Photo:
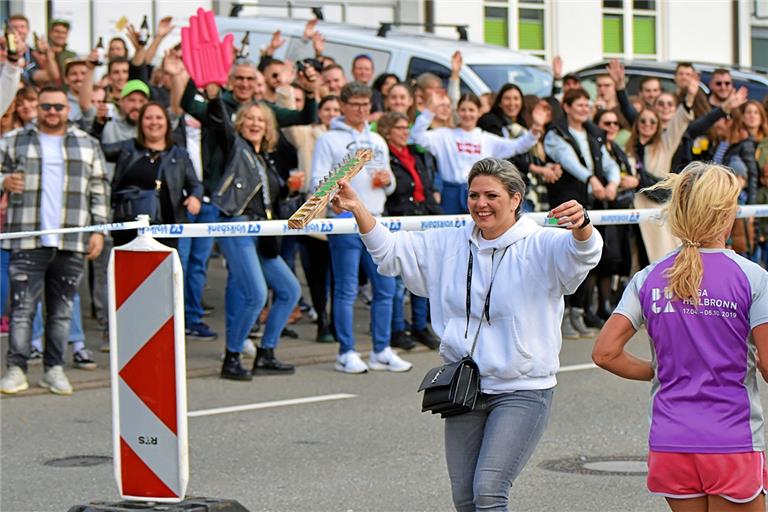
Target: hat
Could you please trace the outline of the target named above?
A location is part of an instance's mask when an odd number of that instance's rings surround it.
[[[128,81],[123,87],[121,91],[120,97],[124,98],[134,92],[142,92],[148,99],[150,96],[150,89],[148,85],[144,82],[138,79],[134,79]]]
[[[87,59],[83,57],[76,57],[78,56],[66,59],[64,63],[64,75],[68,74],[69,67],[75,64],[82,64],[87,65]]]
[[[57,18],[52,20],[51,21],[49,26],[52,27],[57,25],[61,25],[66,27],[69,31],[71,25],[69,21],[64,19]]]

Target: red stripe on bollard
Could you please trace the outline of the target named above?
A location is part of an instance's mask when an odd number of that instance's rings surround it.
[[[122,468],[123,493],[130,496],[154,498],[154,497],[177,498],[176,494],[164,484],[160,478],[154,473],[128,445],[121,437],[120,443]]]

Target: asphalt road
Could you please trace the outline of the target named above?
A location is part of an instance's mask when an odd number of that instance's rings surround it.
[[[210,377],[188,380],[189,411],[203,411],[211,408],[344,393],[355,396],[339,400],[189,418],[190,460],[188,495],[236,499],[250,510],[299,511],[422,511],[451,509],[449,484],[443,456],[442,419],[420,413],[420,396],[415,391],[424,372],[437,363],[437,354],[429,352],[408,355],[415,364],[414,371],[404,374],[375,373],[353,376],[338,374],[329,363],[300,367],[295,376],[261,377],[250,383],[234,383]],[[646,449],[648,384],[623,381],[598,369],[578,369],[560,374],[550,424],[534,456],[512,489],[510,510],[529,511],[666,511],[664,501],[646,493],[644,476],[555,472],[542,466],[553,461],[583,457],[643,457]],[[64,511],[73,505],[98,500],[118,500],[111,462],[89,467],[52,467],[44,464],[51,459],[80,455],[112,456],[110,393],[105,388],[79,391],[70,397],[43,395],[0,401],[2,418],[0,460],[0,510],[5,511]],[[589,363],[590,341],[566,341],[561,358],[564,367]],[[631,345],[639,354],[647,354],[646,339],[641,334]],[[762,387],[764,403],[768,395]]]

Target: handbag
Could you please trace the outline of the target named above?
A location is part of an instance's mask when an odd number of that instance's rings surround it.
[[[425,376],[419,388],[419,392],[424,391],[422,406],[422,412],[429,411],[433,414],[440,414],[442,418],[462,414],[473,410],[480,391],[480,380],[479,369],[471,356],[466,356],[459,361],[446,364],[429,370]]]
[[[155,224],[162,223],[160,199],[160,192],[162,185],[163,164],[161,163],[158,167],[154,189],[143,189],[134,185],[115,190],[112,195],[113,209],[114,211],[113,218],[115,222],[128,222],[136,220],[138,215],[148,215],[151,224]]]
[[[483,313],[475,335],[470,353],[457,362],[449,363],[429,370],[425,376],[418,390],[424,392],[422,403],[422,412],[430,412],[434,414],[440,414],[442,418],[463,414],[473,410],[481,391],[479,369],[472,357],[474,353],[484,318],[490,323],[490,300],[492,288],[496,272],[493,271],[485,301]],[[466,301],[467,329],[469,325],[471,306],[471,286],[473,257],[470,245],[467,275],[467,297]],[[499,266],[509,247],[507,246],[501,256]],[[493,269],[493,256],[491,264]]]

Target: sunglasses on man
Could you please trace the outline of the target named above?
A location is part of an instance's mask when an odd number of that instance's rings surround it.
[[[47,112],[53,109],[57,112],[61,112],[66,108],[66,104],[56,103],[42,103],[41,102],[40,107],[42,110]]]

